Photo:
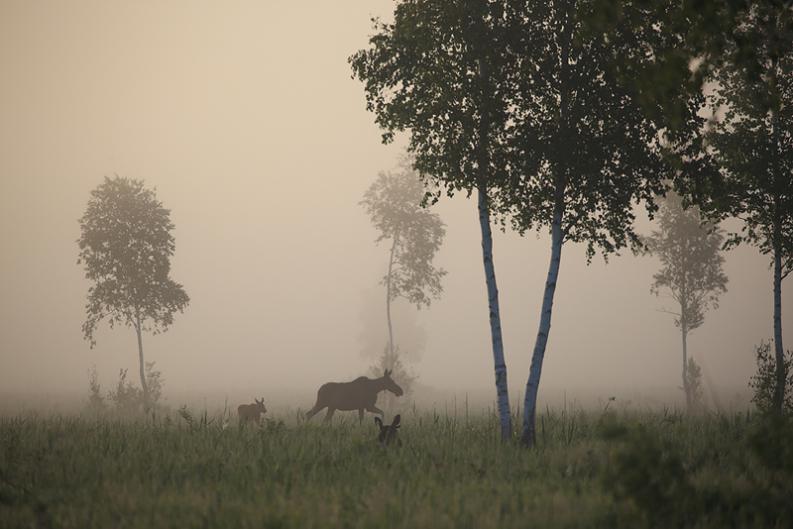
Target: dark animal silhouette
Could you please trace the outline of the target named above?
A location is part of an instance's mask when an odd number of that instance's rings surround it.
[[[255,399],[253,404],[243,404],[238,407],[238,413],[240,424],[245,424],[252,421],[259,423],[261,419],[260,415],[266,413],[267,411],[262,398],[261,400]]]
[[[378,426],[380,430],[378,437],[378,441],[383,445],[387,445],[394,443],[401,445],[401,440],[398,439],[398,429],[400,426],[401,415],[395,415],[393,422],[389,425],[384,425],[380,417],[375,417],[375,422]]]
[[[313,408],[306,413],[306,418],[310,419],[321,410],[327,407],[326,421],[330,420],[336,410],[348,411],[359,410],[359,422],[363,420],[364,410],[384,416],[384,412],[375,406],[379,391],[389,390],[397,396],[404,395],[401,387],[395,383],[391,377],[391,370],[385,370],[383,377],[372,379],[362,376],[350,382],[342,383],[329,382],[319,388],[316,403]]]

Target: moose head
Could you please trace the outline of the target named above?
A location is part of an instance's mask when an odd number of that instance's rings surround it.
[[[397,396],[402,396],[403,392],[402,388],[391,378],[392,370],[386,369],[384,372],[383,380],[384,384],[384,389],[392,392]]]
[[[401,416],[399,414],[394,417],[393,422],[388,425],[384,425],[380,417],[375,417],[374,420],[379,429],[378,441],[383,445],[387,445],[395,442],[400,443],[398,436],[398,429],[400,425]]]

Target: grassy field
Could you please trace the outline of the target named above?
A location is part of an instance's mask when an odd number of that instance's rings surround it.
[[[219,417],[196,416],[189,421],[177,414],[140,422],[70,416],[21,416],[0,418],[0,527],[138,528],[195,527],[402,527],[406,528],[633,527],[791,527],[793,523],[793,438],[789,425],[774,426],[749,415],[687,417],[668,413],[544,413],[539,419],[539,446],[533,451],[499,441],[494,417],[459,418],[414,412],[402,415],[401,446],[380,447],[371,418],[362,425],[348,415],[331,426],[269,419],[260,426],[241,429]]]

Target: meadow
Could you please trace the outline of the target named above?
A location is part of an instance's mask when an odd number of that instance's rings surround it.
[[[793,527],[793,434],[789,423],[773,423],[751,414],[685,416],[674,412],[546,411],[539,417],[538,447],[532,451],[498,440],[496,418],[488,414],[459,417],[415,410],[402,414],[401,445],[382,446],[376,442],[377,429],[369,416],[361,426],[353,416],[337,417],[332,426],[285,416],[240,429],[234,418],[184,411],[142,420],[122,420],[109,417],[21,415],[0,417],[0,527],[80,528],[251,527],[259,528],[390,527],[408,528],[629,527]]]

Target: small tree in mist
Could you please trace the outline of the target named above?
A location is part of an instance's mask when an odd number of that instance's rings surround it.
[[[142,335],[144,331],[163,332],[172,324],[174,312],[182,312],[190,301],[182,286],[170,279],[170,260],[175,248],[169,211],[157,200],[154,192],[145,188],[142,181],[118,177],[105,179],[91,194],[86,211],[80,221],[81,235],[77,242],[80,248],[78,263],[84,265],[86,277],[93,283],[89,288],[86,308],[87,318],[83,325],[84,336],[94,347],[96,330],[101,320],[106,320],[112,329],[117,323],[134,328],[137,336],[140,381],[143,393],[144,408],[148,409],[152,401],[151,390],[146,377]]]
[[[696,408],[695,390],[691,383],[696,377],[688,370],[693,366],[699,368],[688,355],[687,334],[703,325],[707,310],[717,308],[720,295],[726,292],[728,280],[722,269],[724,259],[720,252],[724,239],[723,232],[714,223],[703,220],[696,205],[685,209],[679,196],[670,193],[665,199],[661,199],[658,217],[660,229],[653,232],[646,240],[648,250],[661,260],[661,269],[654,275],[651,290],[656,296],[667,295],[676,303],[676,308],[663,310],[673,316],[675,325],[680,329],[682,342],[682,381],[688,410]]]
[[[379,233],[376,243],[386,240],[390,241],[388,268],[381,282],[386,288],[386,317],[389,335],[386,351],[377,367],[380,372],[384,369],[395,369],[399,360],[399,349],[395,345],[390,303],[401,297],[418,307],[427,306],[442,293],[441,279],[447,272],[433,265],[433,260],[442,243],[445,232],[444,224],[436,213],[430,212],[422,203],[425,193],[424,187],[418,176],[412,169],[408,160],[404,158],[397,171],[391,172],[381,172],[376,180],[367,190],[361,202]]]

